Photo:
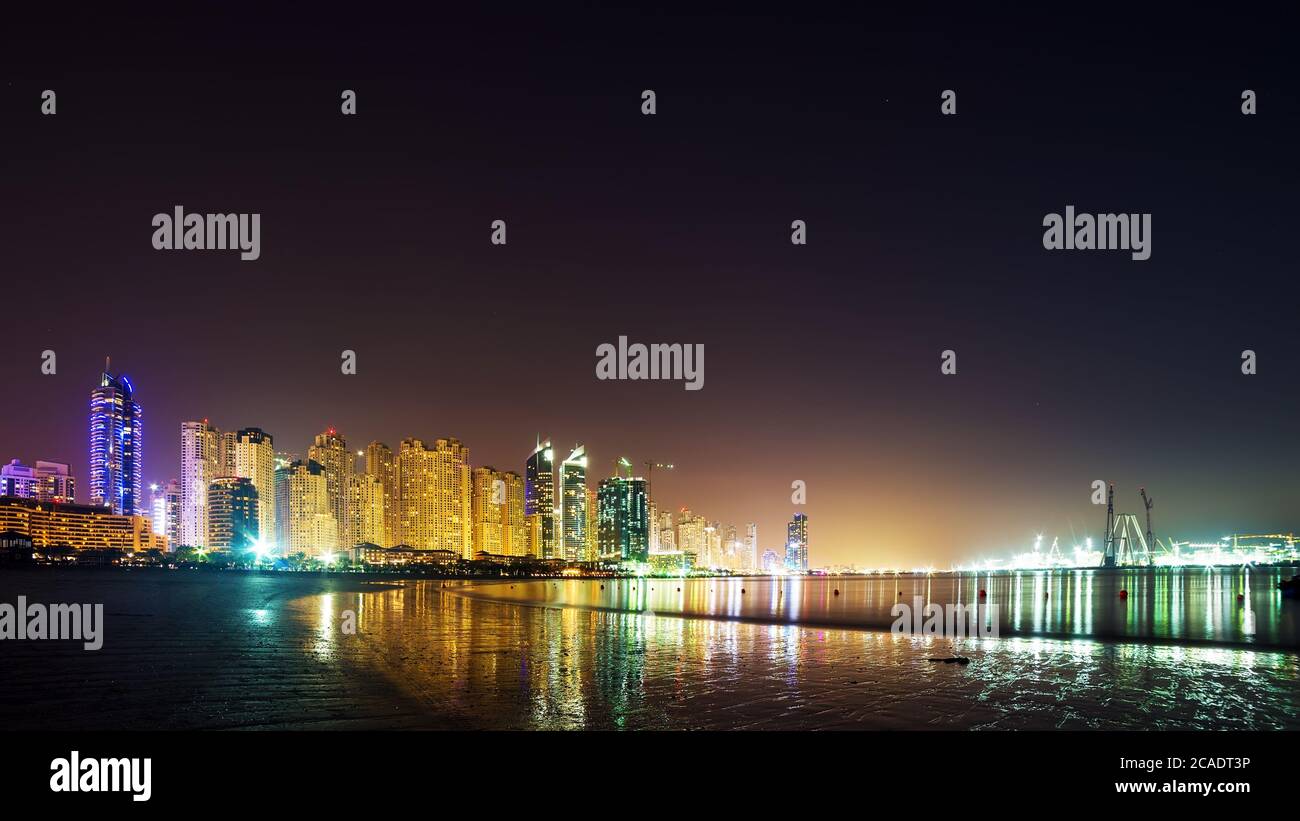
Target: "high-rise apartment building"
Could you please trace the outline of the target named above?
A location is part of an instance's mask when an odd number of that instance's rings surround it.
[[[468,448],[452,437],[435,440],[433,448],[427,448],[422,440],[411,438],[402,440],[397,457],[397,475],[402,541],[410,547],[423,550],[440,549],[450,550],[463,558],[472,558],[473,544],[471,528],[471,479]]]
[[[272,544],[276,531],[275,482],[276,460],[272,436],[257,428],[245,428],[236,432],[230,440],[232,466],[230,472],[223,474],[249,479],[257,492],[258,499],[259,533],[264,544]]]
[[[359,544],[371,544],[384,547],[387,535],[385,489],[380,477],[365,473],[349,476],[348,485],[349,495],[347,509],[351,518],[352,528],[350,540],[345,546],[349,547]]]
[[[348,448],[345,438],[332,427],[317,436],[308,450],[308,458],[321,466],[326,479],[328,500],[337,529],[335,544],[342,549],[353,545],[356,526],[348,510],[349,484],[350,478],[354,473],[355,459],[353,454]]]
[[[673,520],[673,515],[671,511],[663,511],[657,514],[657,552],[666,553],[675,553],[679,551],[679,546],[677,542],[675,526]]]
[[[205,547],[209,531],[208,508],[208,490],[212,481],[222,475],[220,469],[223,462],[220,432],[205,419],[201,421],[184,421],[181,426],[181,503],[179,533],[181,545],[193,547]]]
[[[179,544],[179,525],[181,505],[181,486],[179,480],[173,479],[163,486],[152,485],[150,489],[152,494],[151,513],[153,529],[156,534],[166,536],[172,550]]]
[[[309,460],[282,464],[276,470],[277,523],[278,531],[276,539],[280,555],[288,556],[298,554],[316,558],[338,550],[337,540],[338,529],[328,495],[328,484],[324,469],[316,462]]]
[[[709,557],[707,523],[703,518],[695,515],[688,508],[682,508],[676,528],[676,550],[692,555],[695,566],[700,567],[707,567]]]
[[[500,473],[491,467],[479,467],[472,470],[472,540],[474,552],[483,551],[495,555],[504,555],[503,542],[503,515],[505,488]]]
[[[511,470],[501,473],[504,491],[504,499],[502,516],[503,538],[502,550],[505,555],[520,557],[530,555],[529,535],[525,517],[525,485],[523,477]]]
[[[368,445],[365,452],[365,473],[378,479],[382,487],[384,511],[384,524],[382,540],[375,543],[385,547],[392,547],[400,544],[400,510],[398,500],[398,488],[395,457],[391,449],[384,443],[376,441]]]
[[[528,534],[524,512],[525,502],[524,481],[519,474],[511,471],[499,472],[493,467],[479,467],[472,470],[472,539],[474,551],[485,551],[491,554],[511,556],[525,556],[529,554]]]
[[[260,535],[259,494],[252,480],[247,478],[227,476],[215,478],[210,484],[208,495],[208,509],[209,533],[206,544],[209,549],[230,551],[236,553],[249,550],[258,544]]]

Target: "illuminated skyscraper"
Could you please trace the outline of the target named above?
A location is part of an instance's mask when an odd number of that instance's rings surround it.
[[[178,480],[172,479],[165,486],[151,485],[152,499],[151,512],[153,529],[156,534],[167,537],[169,546],[173,551],[179,543],[179,532],[181,501],[181,486]]]
[[[737,531],[734,525],[728,525],[722,529],[723,534],[722,545],[724,557],[724,565],[728,570],[735,571],[741,569],[740,555],[742,551],[737,535]]]
[[[251,548],[259,541],[259,499],[258,492],[251,479],[239,477],[218,477],[209,485],[209,533],[206,546],[214,550],[225,550],[237,553]]]
[[[706,531],[707,523],[703,518],[695,515],[687,508],[682,508],[676,528],[676,549],[692,556],[695,566],[706,567],[708,558],[708,535]]]
[[[133,400],[133,386],[127,377],[111,375],[107,360],[100,385],[91,392],[90,411],[90,500],[91,506],[108,506],[115,514],[147,516],[146,501],[142,494],[142,414],[140,405]]]
[[[209,532],[208,509],[208,492],[211,482],[220,475],[221,455],[221,433],[206,420],[183,422],[181,428],[181,504],[179,533],[181,545],[192,547],[205,547]]]
[[[233,471],[226,474],[250,479],[258,495],[259,533],[264,543],[269,544],[274,541],[276,530],[275,487],[275,476],[276,462],[272,436],[257,428],[247,428],[237,431],[230,440]]]
[[[805,514],[799,513],[794,515],[787,528],[786,568],[792,572],[805,572],[808,568],[808,533],[807,528],[808,518]]]
[[[512,472],[499,472],[491,467],[479,467],[472,470],[472,535],[473,549],[499,555],[514,556],[528,556],[528,537],[524,514],[524,483],[519,474]]]
[[[166,536],[166,501],[161,486],[154,484],[150,486],[151,499],[150,515],[153,532],[157,535]]]
[[[418,439],[402,439],[396,461],[402,541],[411,547],[424,550],[439,549],[451,550],[463,558],[472,558],[471,505],[471,483],[468,448],[452,437],[435,440],[433,449],[426,448],[424,442]]]
[[[499,555],[503,554],[503,514],[505,490],[504,483],[499,473],[493,467],[479,467],[472,470],[472,541],[474,551],[485,551],[490,554]],[[501,486],[496,485],[498,481],[502,482]]]
[[[529,536],[529,553],[538,558],[557,558],[557,547],[554,512],[555,508],[554,481],[554,454],[550,440],[543,442],[539,440],[535,449],[526,462],[525,477],[525,515]]]
[[[236,451],[237,433],[233,431],[218,432],[217,471],[217,476],[222,477],[237,476],[236,461]]]
[[[348,478],[348,509],[354,529],[346,546],[365,543],[383,546],[386,538],[385,493],[383,485],[379,477],[366,473],[360,473]]]
[[[342,549],[352,546],[356,527],[348,509],[349,481],[354,472],[355,457],[348,449],[345,438],[332,427],[324,432],[316,436],[313,445],[308,448],[308,458],[322,467],[327,484],[327,494],[332,515],[338,529],[334,543]]]
[[[723,551],[723,536],[720,524],[716,522],[707,523],[705,529],[707,550],[706,548],[707,561],[703,562],[703,566],[710,568],[725,568],[725,557]]]
[[[586,490],[587,498],[586,511],[587,515],[586,524],[586,547],[584,559],[591,562],[597,561],[599,554],[598,505],[598,493],[596,487],[588,486]]]
[[[760,566],[760,560],[757,535],[757,527],[756,523],[748,523],[746,527],[745,547],[746,559],[746,564],[743,569],[749,571],[757,570]]]
[[[587,556],[587,516],[588,500],[586,484],[587,457],[583,446],[578,444],[562,463],[560,469],[562,545],[564,558],[568,561],[585,561]]]
[[[384,547],[395,547],[400,541],[400,510],[398,500],[398,489],[395,458],[391,449],[384,443],[376,441],[368,445],[365,452],[365,473],[380,480],[383,494],[384,520],[383,540],[376,543]]]
[[[278,531],[276,539],[279,553],[286,556],[300,554],[311,557],[317,557],[336,551],[338,530],[328,496],[328,483],[323,468],[316,462],[310,460],[281,464],[276,471],[277,521]]]
[[[675,526],[673,520],[673,515],[671,511],[664,511],[656,513],[657,552],[668,553],[678,552],[679,547],[677,543]]]
[[[643,563],[648,561],[649,549],[650,518],[647,506],[645,480],[638,478],[623,478],[616,476],[600,481],[598,493],[598,510],[599,558],[605,561],[632,562]]]
[[[502,516],[503,528],[503,552],[509,556],[525,556],[529,554],[528,529],[525,520],[525,487],[523,477],[512,471],[507,471],[501,474],[501,479],[504,483],[505,497]]]

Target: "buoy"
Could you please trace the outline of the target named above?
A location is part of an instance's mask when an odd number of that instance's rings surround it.
[[[903,596],[903,592],[901,591],[898,592],[898,597],[902,597]]]
[[[835,596],[839,596],[840,594],[840,592],[837,588],[836,590],[835,588],[834,593]]]
[[[980,588],[979,593],[979,597],[981,598],[985,598],[987,594],[986,595],[986,590]]]
[[[603,584],[599,586],[601,590],[605,589],[605,587]]]
[[[1128,594],[1127,595],[1127,590],[1123,589],[1121,589],[1118,594],[1120,599],[1126,599]]]
[[[744,588],[742,588],[740,592],[743,594],[746,592]],[[680,591],[680,588],[677,589]]]
[[[681,592],[681,588],[679,586],[677,589],[676,587],[676,592]],[[744,592],[742,588],[742,593]]]
[[[1046,599],[1049,597],[1049,593],[1045,591],[1044,595],[1044,599]]]
[[[1237,597],[1238,602],[1243,602],[1245,598],[1243,594],[1238,594]]]

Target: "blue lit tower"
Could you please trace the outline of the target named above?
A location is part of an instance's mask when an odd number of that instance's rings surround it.
[[[112,376],[109,370],[110,364],[107,358],[99,386],[91,392],[90,415],[90,504],[100,506],[108,506],[114,514],[135,515],[148,515],[142,492],[142,410],[133,398],[133,386],[126,376]]]

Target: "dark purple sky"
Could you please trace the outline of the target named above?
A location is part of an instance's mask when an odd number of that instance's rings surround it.
[[[222,428],[262,426],[283,450],[304,451],[313,434],[332,424],[354,444],[455,435],[470,446],[473,463],[520,470],[538,431],[562,448],[585,441],[600,477],[618,455],[679,464],[655,486],[660,501],[740,526],[757,520],[764,549],[782,542],[792,480],[807,481],[812,563],[937,564],[1025,548],[1035,534],[1099,537],[1104,513],[1087,502],[1094,478],[1118,482],[1120,510],[1140,510],[1139,484],[1155,496],[1158,533],[1187,539],[1297,527],[1295,425],[1300,398],[1296,322],[1294,61],[1284,29],[1249,17],[1250,38],[1220,26],[1181,30],[1128,15],[1124,26],[1090,27],[1073,19],[841,18],[813,11],[741,18],[619,14],[592,9],[568,19],[520,15],[368,21],[357,12],[279,20],[88,21],[87,34],[18,22],[3,61],[0,242],[7,346],[1,360],[0,459],[70,461],[87,496],[87,399],[106,354],[133,379],[146,415],[146,475],[154,481],[178,474],[180,421],[206,417]],[[261,213],[262,259],[242,263],[235,252],[154,252],[150,219],[180,203],[189,210]],[[1072,204],[1085,211],[1152,213],[1154,255],[1043,251],[1041,218]],[[705,387],[595,380],[595,348],[623,334],[633,341],[705,344]],[[958,91],[958,116],[939,116],[939,92]],[[358,91],[359,115],[339,115],[341,89]],[[939,375],[939,351],[957,350],[959,374]],[[809,245],[789,244],[790,220],[808,221]],[[1259,115],[1239,114],[1241,89],[1259,93]],[[509,245],[489,245],[489,223],[507,220]],[[341,350],[358,351],[359,375],[339,374]],[[42,89],[58,91],[58,115],[38,114]],[[59,375],[40,375],[40,351],[57,350]],[[1259,374],[1240,375],[1240,352],[1257,350]],[[658,114],[639,114],[643,88],[658,92]]]

